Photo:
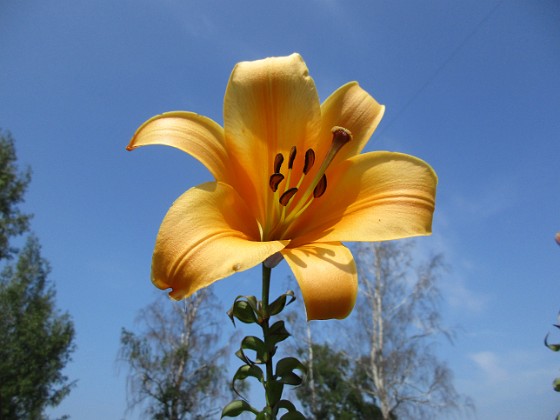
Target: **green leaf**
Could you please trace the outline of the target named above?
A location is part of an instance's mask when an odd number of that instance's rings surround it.
[[[556,392],[560,392],[560,378],[556,378],[553,382],[553,387]]]
[[[247,324],[256,323],[258,318],[252,304],[247,300],[241,300],[249,298],[242,296],[238,296],[235,300],[233,305],[231,309],[227,312],[230,318],[235,325],[234,317],[242,322]]]
[[[251,412],[257,415],[258,411],[245,401],[241,400],[234,400],[227,405],[222,411],[221,417],[236,417],[245,412]]]
[[[255,365],[242,365],[237,371],[233,377],[233,381],[246,379],[248,377],[254,377],[262,383],[264,380],[264,376],[263,372],[261,368]]]
[[[256,420],[269,420],[274,419],[273,412],[271,408],[272,407],[265,406],[260,413],[258,413],[255,419]]]
[[[269,305],[269,315],[271,316],[276,315],[281,312],[284,308],[295,300],[294,292],[290,290],[286,292],[279,297],[273,302]],[[289,296],[290,300],[288,302],[287,300]]]
[[[292,372],[288,372],[280,378],[280,381],[285,384],[295,386],[301,385],[302,381],[302,378],[296,374]]]
[[[250,365],[254,364],[254,361],[253,361],[247,357],[241,348],[235,352],[235,354],[239,359],[245,363]]]
[[[244,362],[248,364],[262,363],[266,363],[267,353],[267,348],[264,342],[260,339],[256,337],[252,336],[248,336],[243,338],[240,349],[236,351],[235,355]],[[254,361],[244,352],[244,349],[254,350],[256,354]]]
[[[255,296],[245,296],[245,298],[255,313],[258,313],[260,310],[258,303],[258,302]]]
[[[268,336],[270,345],[274,345],[286,339],[290,336],[289,332],[286,329],[284,325],[284,321],[281,320],[274,323],[269,329],[269,333]]]
[[[305,373],[306,369],[305,365],[296,358],[294,357],[287,357],[278,361],[276,367],[276,375],[281,377],[288,373],[291,373],[295,368]]]
[[[284,384],[278,381],[271,381],[268,385],[267,393],[269,398],[269,402],[271,406],[275,406],[282,396],[284,385]]]
[[[241,350],[246,349],[253,350],[256,354],[256,358],[254,363],[262,363],[266,362],[266,345],[262,340],[257,337],[253,336],[244,337],[241,343]]]
[[[289,411],[279,418],[281,420],[305,420],[306,418],[302,413],[297,410],[293,403],[287,400],[280,400],[276,406],[278,410],[284,409]]]
[[[277,407],[280,411],[280,409],[285,409],[288,411],[296,411],[295,405],[290,401],[288,400],[280,400],[277,405]]]
[[[555,351],[555,352],[560,351],[560,343],[556,344],[549,344],[548,342],[548,338],[549,334],[547,334],[544,341],[545,346],[549,348],[550,350]]]
[[[280,419],[281,420],[306,420],[306,418],[303,414],[298,411],[289,411],[289,412],[283,415]]]

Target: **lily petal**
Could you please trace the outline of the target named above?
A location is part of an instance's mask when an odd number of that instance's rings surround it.
[[[148,120],[138,129],[126,149],[132,150],[138,147],[148,145],[165,145],[177,148],[191,155],[204,164],[218,181],[226,180],[226,172],[228,157],[225,147],[223,130],[221,126],[209,118],[190,112],[176,111],[158,115]]]
[[[277,153],[282,153],[286,159],[292,146],[296,146],[298,155],[294,165],[295,172],[300,174],[303,166],[303,155],[307,149],[313,146],[320,127],[320,104],[315,85],[302,58],[297,53],[286,57],[276,57],[250,62],[243,62],[236,65],[231,75],[227,88],[224,101],[224,127],[227,147],[233,158],[231,164],[236,169],[237,189],[247,202],[257,207],[255,212],[261,223],[265,218],[267,206],[265,201],[270,198],[268,183],[270,175],[274,172],[274,159]]]
[[[322,126],[320,138],[331,140],[332,136],[331,129],[335,126],[343,127],[349,130],[352,134],[352,141],[345,145],[339,152],[336,157],[334,162],[339,162],[360,153],[365,146],[381,120],[385,111],[385,107],[379,103],[355,82],[350,82],[337,89],[332,95],[327,98],[321,106],[322,120]]]
[[[348,316],[355,304],[358,288],[357,271],[354,259],[349,249],[339,243],[317,243],[305,245],[297,248],[285,248],[282,253],[292,270],[301,289],[306,309],[308,320],[319,319],[342,319]]]
[[[203,184],[189,190],[176,200],[164,218],[157,237],[152,263],[152,282],[161,289],[172,288],[170,296],[175,299],[187,297],[198,290],[234,273],[248,269],[260,263],[271,255],[283,249],[290,241],[259,242],[260,235],[256,221],[247,217],[248,210],[243,201],[231,186],[221,183],[212,182]]]
[[[298,236],[290,246],[316,241],[381,241],[430,234],[435,202],[437,178],[432,168],[422,160],[406,154],[387,152],[371,152],[353,157],[339,164],[328,176],[331,190],[313,204],[292,229],[292,237]]]

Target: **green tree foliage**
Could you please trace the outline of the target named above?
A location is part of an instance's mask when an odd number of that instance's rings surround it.
[[[68,314],[59,314],[55,308],[55,292],[53,286],[46,280],[50,269],[47,263],[40,255],[40,247],[36,238],[31,236],[24,247],[20,252],[15,266],[7,266],[0,275],[0,340],[0,417],[5,419],[42,418],[45,408],[58,405],[69,392],[73,384],[68,382],[68,378],[62,374],[62,370],[70,359],[70,355],[73,350],[74,328]]]
[[[0,133],[0,259],[3,263],[0,276],[0,419],[43,419],[45,408],[57,406],[69,392],[73,384],[62,374],[62,370],[69,360],[74,347],[74,327],[68,314],[59,312],[55,306],[55,288],[48,280],[50,269],[47,261],[41,257],[39,241],[32,234],[28,237],[23,248],[19,251],[10,245],[10,238],[28,232],[30,216],[23,213],[18,206],[23,200],[25,190],[30,180],[30,171],[18,173],[14,143],[10,135]]]
[[[139,313],[137,320],[144,328],[140,333],[135,333],[123,328],[121,335],[121,347],[119,355],[119,361],[128,365],[128,403],[129,409],[139,406],[143,407],[146,416],[153,419],[170,420],[209,418],[217,416],[223,405],[221,399],[227,386],[224,367],[222,363],[226,349],[219,346],[219,326],[216,322],[214,314],[224,312],[219,310],[210,289],[205,289],[180,302],[174,302],[165,297],[160,298]]]
[[[441,312],[441,299],[438,282],[444,267],[441,255],[419,262],[411,241],[380,243],[362,243],[355,246],[354,253],[359,271],[360,290],[354,311],[350,318],[339,323],[335,321],[313,325],[327,328],[313,329],[322,339],[316,342],[312,341],[310,323],[305,332],[296,310],[290,313],[298,354],[303,355],[307,373],[304,383],[295,393],[310,418],[359,418],[393,420],[397,418],[430,418],[462,409],[472,411],[474,407],[470,399],[459,394],[454,387],[452,371],[437,355],[435,348],[437,341],[443,338],[452,339],[452,333],[444,327]]]
[[[23,201],[25,191],[30,181],[31,175],[30,170],[19,172],[17,166],[17,159],[15,147],[13,139],[9,132],[5,132],[0,131],[0,260],[3,260],[11,256],[15,251],[9,244],[10,239],[27,231],[29,227],[29,222],[30,216],[22,213],[18,206]]]
[[[308,418],[340,420],[369,419],[374,420],[382,418],[380,410],[373,399],[365,397],[355,385],[358,375],[355,367],[349,358],[341,351],[337,351],[326,344],[317,344],[313,343],[310,349],[300,348],[300,357],[308,357],[303,363],[309,367],[310,359],[309,355],[312,354],[312,366],[313,380],[308,380],[300,387],[296,389],[296,395],[303,406]]]

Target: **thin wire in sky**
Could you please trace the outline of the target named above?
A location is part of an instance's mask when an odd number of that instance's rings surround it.
[[[406,103],[400,109],[393,118],[388,121],[388,123],[381,128],[378,136],[384,133],[404,112],[439,75],[446,66],[456,57],[458,53],[468,42],[487,22],[502,4],[504,0],[500,0],[474,27],[472,31],[468,33],[466,37],[458,44],[448,56],[439,66],[426,81],[423,85],[419,87]]]

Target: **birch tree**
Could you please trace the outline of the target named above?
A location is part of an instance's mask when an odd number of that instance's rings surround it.
[[[224,359],[226,349],[220,342],[220,330],[214,314],[223,313],[210,289],[205,289],[180,302],[174,302],[165,297],[160,298],[139,313],[137,320],[145,329],[140,333],[135,333],[123,328],[121,335],[121,345],[119,360],[129,366],[127,394],[129,410],[139,406],[143,407],[145,415],[153,419],[162,419],[173,420],[207,418],[218,414],[223,404],[221,397],[225,395],[226,386]]]
[[[435,343],[443,337],[451,340],[451,335],[442,323],[438,282],[443,266],[441,255],[432,257],[424,265],[414,265],[412,242],[390,242],[385,243],[365,243],[358,245],[356,255],[361,289],[355,311],[360,323],[356,347],[362,352],[357,361],[362,379],[357,381],[364,394],[368,394],[378,402],[383,419],[398,418],[433,418],[436,413],[459,409],[464,404],[470,405],[469,400],[460,396],[454,387],[452,372],[444,362],[438,358],[435,352]]]
[[[355,385],[360,376],[356,364],[349,359],[345,351],[335,349],[325,343],[321,344],[312,343],[308,355],[314,359],[301,359],[307,368],[307,380],[299,387],[294,392],[301,403],[308,418],[319,420],[348,420],[361,419],[380,420],[380,410],[376,404],[375,399],[361,392],[361,388]]]
[[[312,323],[306,321],[299,315],[305,312],[300,298],[288,316],[292,330],[293,340],[290,347],[292,353],[296,353],[306,369],[302,385],[294,389],[294,395],[302,405],[304,414],[310,419],[333,420],[351,420],[358,419],[381,420],[381,413],[375,399],[371,395],[362,392],[365,387],[360,386],[358,382],[363,381],[363,374],[358,370],[362,368],[349,355],[346,349],[349,342],[345,340],[337,340],[343,337],[334,321],[321,322],[317,321]],[[315,341],[314,332],[323,337],[322,341]]]

